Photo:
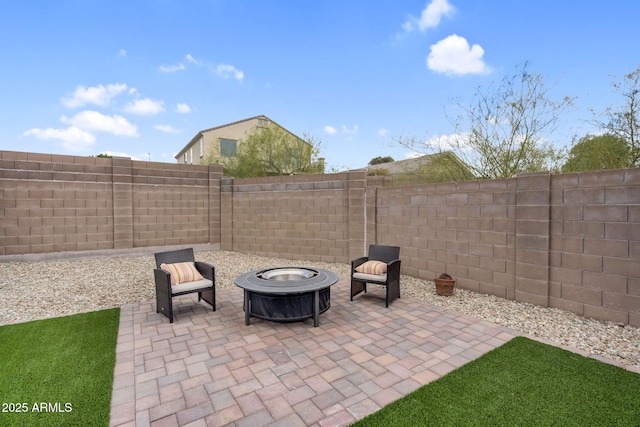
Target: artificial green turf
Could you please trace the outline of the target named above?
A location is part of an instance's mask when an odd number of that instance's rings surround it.
[[[115,360],[115,351],[119,321],[119,308],[4,326],[0,327],[0,413],[0,426],[108,426]]]
[[[358,427],[371,426],[617,426],[640,426],[640,375],[599,361],[581,356],[558,348],[521,337],[517,337],[497,349],[400,399],[354,424]]]

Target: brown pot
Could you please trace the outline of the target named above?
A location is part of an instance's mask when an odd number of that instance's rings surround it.
[[[454,279],[444,279],[437,277],[433,279],[436,287],[436,294],[444,296],[448,296],[452,295],[456,280]]]

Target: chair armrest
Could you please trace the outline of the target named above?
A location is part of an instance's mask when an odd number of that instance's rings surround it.
[[[163,288],[169,291],[171,284],[170,274],[167,271],[157,268],[154,271],[154,276],[155,280],[156,288]]]
[[[210,280],[215,283],[215,266],[209,263],[197,261],[194,264],[199,273],[206,279]]]
[[[368,261],[368,257],[361,257],[351,261],[351,271],[354,272],[356,267],[357,267]]]
[[[400,258],[392,261],[387,264],[387,276],[389,279],[393,278],[393,279],[401,277],[400,276],[401,262]]]

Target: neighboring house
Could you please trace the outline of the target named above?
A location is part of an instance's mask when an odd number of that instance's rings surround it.
[[[362,169],[366,170],[368,175],[393,176],[401,183],[405,181],[410,181],[414,183],[429,182],[463,181],[475,179],[473,175],[466,165],[453,152],[445,152],[429,155],[423,155],[419,157],[403,160],[373,165],[369,165]]]
[[[368,173],[368,175],[388,175],[408,173],[413,173],[423,168],[424,164],[430,161],[430,156],[419,156],[421,157],[412,158],[404,160],[382,163],[374,165],[369,165],[364,168]]]
[[[189,164],[207,164],[209,159],[214,158],[235,157],[238,149],[238,144],[249,135],[253,132],[261,128],[266,128],[272,123],[284,129],[264,115],[260,115],[239,121],[199,131],[184,147],[175,157],[178,163]]]

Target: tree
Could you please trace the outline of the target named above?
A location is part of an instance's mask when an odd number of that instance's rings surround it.
[[[612,107],[607,108],[604,114],[605,120],[595,119],[594,122],[609,133],[624,139],[626,141],[629,148],[631,158],[630,167],[640,167],[640,68],[624,76],[623,81],[611,83],[614,90],[624,98],[624,104],[616,109]]]
[[[624,168],[630,167],[631,161],[629,146],[624,138],[610,134],[595,136],[588,135],[582,138],[573,146],[569,152],[568,160],[562,167],[562,173]]]
[[[112,155],[110,155],[105,153],[101,153],[96,156],[98,158],[112,158]]]
[[[555,128],[560,115],[573,101],[567,97],[557,101],[550,98],[550,90],[545,86],[542,74],[529,72],[527,63],[517,67],[516,73],[505,76],[495,89],[478,87],[471,105],[456,104],[463,110],[454,122],[455,136],[417,143],[413,139],[399,142],[414,149],[426,148],[427,152],[439,152],[450,151],[455,154],[475,177],[484,179],[513,177],[520,173],[556,169],[561,155],[561,150],[556,149],[547,137]],[[460,172],[457,176],[465,176]]]
[[[226,175],[238,178],[287,175],[320,173],[324,171],[323,159],[319,158],[319,144],[312,138],[305,135],[305,139],[299,138],[277,125],[273,124],[265,128],[260,128],[248,135],[247,138],[238,142],[236,157],[210,157],[208,162],[223,164]]]
[[[389,156],[381,157],[383,156],[379,156],[374,158],[367,164],[370,165],[374,165],[386,163],[395,162],[394,161],[393,157]]]

